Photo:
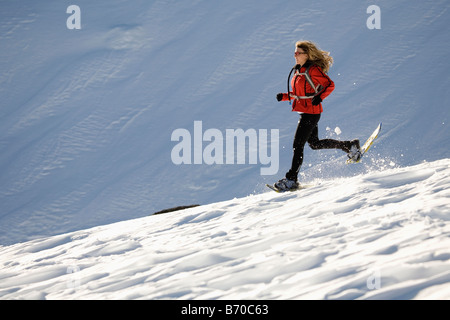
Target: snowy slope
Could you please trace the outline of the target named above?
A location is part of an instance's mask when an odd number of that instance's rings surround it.
[[[347,178],[317,181],[310,189],[284,194],[269,192],[160,215],[151,216],[40,239],[0,248],[0,299],[450,299],[450,158],[405,168],[399,168]]]
[[[312,151],[307,148],[301,180],[328,179],[352,176],[376,170],[417,164],[449,157],[448,104],[449,1],[376,1],[381,9],[381,30],[369,30],[366,25],[368,1],[336,1],[326,0],[304,3],[296,1],[129,1],[76,1],[81,10],[81,30],[69,30],[66,26],[68,1],[0,1],[0,244],[4,245],[144,216],[167,207],[192,204],[205,204],[264,192],[263,184],[282,178],[290,163],[292,138],[298,116],[291,112],[288,104],[275,102],[275,94],[286,89],[286,77],[294,62],[292,55],[294,42],[299,39],[311,39],[332,53],[335,63],[330,73],[336,84],[336,90],[326,101],[320,125],[320,136],[340,139],[365,138],[379,122],[383,121],[383,131],[367,162],[359,166],[343,166],[343,153],[332,151]],[[223,133],[228,129],[279,129],[279,171],[274,175],[260,176],[261,163],[233,165],[174,165],[170,154],[176,143],[170,140],[175,129],[182,128],[192,132],[196,120],[202,121],[204,130],[215,129]]]

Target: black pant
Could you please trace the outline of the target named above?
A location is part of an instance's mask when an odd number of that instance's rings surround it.
[[[330,139],[325,139],[319,140],[318,133],[318,123],[320,119],[320,114],[302,114],[299,121],[295,135],[293,146],[294,153],[291,168],[286,174],[286,179],[297,181],[298,173],[303,162],[303,152],[306,141],[313,150],[321,149],[340,149],[346,152],[350,151],[351,144],[350,141],[341,141]]]

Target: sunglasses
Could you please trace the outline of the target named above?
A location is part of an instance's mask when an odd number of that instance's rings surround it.
[[[300,52],[296,51],[295,54],[295,55],[308,54],[305,52]]]

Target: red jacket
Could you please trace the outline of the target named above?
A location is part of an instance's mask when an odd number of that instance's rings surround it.
[[[324,100],[335,88],[334,82],[323,72],[321,68],[313,64],[308,71],[313,83],[316,87],[320,84],[322,87],[319,92],[321,99]],[[315,94],[314,90],[306,79],[306,77],[299,74],[297,71],[291,79],[291,86],[292,90],[289,94],[297,96],[309,96]],[[298,99],[290,97],[293,102],[292,107],[292,111],[301,112],[311,114],[319,114],[323,112],[322,104],[321,103],[315,106],[312,105],[312,99]],[[286,93],[283,93],[282,101],[288,101],[290,96]],[[307,67],[303,66],[300,70],[300,73],[304,73]]]

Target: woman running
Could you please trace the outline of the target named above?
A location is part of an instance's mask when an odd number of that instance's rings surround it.
[[[323,111],[322,102],[335,88],[334,83],[326,74],[333,63],[333,59],[328,52],[320,50],[312,41],[297,41],[295,49],[295,55],[296,65],[291,72],[295,70],[291,83],[292,91],[277,94],[277,101],[289,101],[293,100],[292,106],[292,110],[301,113],[294,139],[293,148],[294,151],[292,163],[290,170],[286,173],[285,177],[274,184],[275,188],[281,191],[293,190],[298,188],[298,174],[303,161],[303,152],[306,141],[312,149],[340,149],[349,154],[349,158],[360,149],[359,140],[345,141],[341,141],[330,139],[325,139],[319,140],[318,133],[318,122]]]

